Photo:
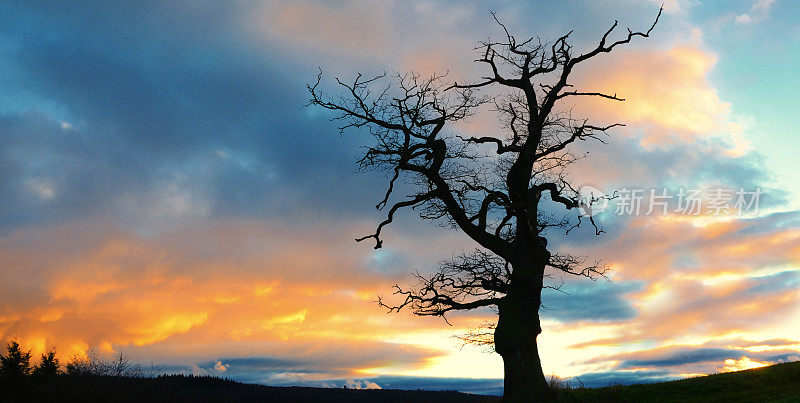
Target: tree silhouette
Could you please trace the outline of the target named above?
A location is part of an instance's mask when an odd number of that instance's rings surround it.
[[[41,359],[39,364],[34,367],[32,374],[34,376],[42,378],[52,378],[60,373],[60,363],[56,355],[55,349],[53,349],[48,352],[41,355]]]
[[[544,400],[550,396],[542,369],[536,339],[541,332],[539,309],[546,276],[554,271],[593,278],[604,273],[603,266],[581,257],[550,253],[545,235],[549,229],[572,229],[588,221],[598,235],[602,231],[586,213],[596,199],[583,200],[564,170],[579,158],[569,150],[576,141],[598,140],[619,123],[595,124],[571,116],[563,101],[579,97],[600,97],[615,101],[624,101],[618,95],[577,89],[569,82],[570,74],[596,56],[607,53],[637,37],[648,37],[660,18],[661,9],[651,27],[642,33],[629,30],[619,40],[610,39],[618,25],[616,21],[601,37],[599,44],[585,53],[575,54],[569,40],[570,33],[548,43],[535,38],[518,41],[495,16],[504,33],[503,40],[481,42],[477,48],[481,56],[475,61],[486,65],[490,73],[476,82],[459,83],[447,81],[446,74],[423,78],[417,74],[399,74],[387,83],[386,74],[368,79],[359,74],[352,82],[337,81],[345,95],[331,98],[324,95],[320,86],[322,71],[314,84],[309,85],[310,104],[334,111],[340,133],[352,128],[369,134],[373,140],[358,163],[360,168],[384,171],[390,178],[385,196],[375,207],[388,210],[386,219],[379,223],[375,232],[355,240],[374,240],[376,249],[382,247],[381,233],[400,209],[414,208],[423,219],[439,220],[463,232],[481,247],[444,263],[432,277],[415,272],[417,283],[408,288],[395,285],[393,292],[403,298],[398,305],[379,299],[379,304],[393,312],[409,307],[415,314],[445,317],[449,312],[487,307],[496,307],[499,316],[493,334],[494,349],[504,359],[504,397],[511,401]],[[461,137],[445,129],[477,113],[479,107],[487,104],[495,109],[505,130],[501,136]],[[561,216],[549,214],[539,205],[546,193],[555,205],[577,214]],[[393,203],[388,203],[400,187],[414,192]]]
[[[116,364],[104,360],[98,352],[94,349],[90,349],[83,355],[74,355],[70,361],[65,367],[66,373],[70,375],[97,376],[107,376],[112,374]]]
[[[30,365],[31,351],[23,351],[17,340],[12,340],[7,343],[7,355],[0,355],[0,377],[1,377],[7,380],[17,380],[30,374]]]

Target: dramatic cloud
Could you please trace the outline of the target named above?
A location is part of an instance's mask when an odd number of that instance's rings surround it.
[[[188,366],[196,364],[202,369],[267,383],[288,374],[309,372],[311,378],[352,375],[359,369],[387,366],[412,368],[439,354],[434,350],[384,342],[405,332],[416,332],[442,324],[412,318],[408,315],[389,317],[371,302],[396,279],[387,272],[402,273],[402,268],[389,266],[379,270],[371,269],[374,258],[368,248],[353,248],[352,239],[335,236],[341,231],[356,230],[351,227],[304,230],[261,223],[220,223],[144,237],[106,225],[67,227],[20,233],[2,240],[2,305],[0,316],[0,335],[18,337],[39,353],[55,344],[64,359],[97,347],[104,353],[127,350],[133,358],[156,358],[166,364],[183,362]],[[415,240],[410,250],[422,251],[423,245],[441,242]],[[415,264],[426,263],[425,254],[403,258]],[[251,358],[254,353],[282,358],[273,360]],[[204,356],[210,363],[198,362]]]
[[[707,77],[717,58],[695,45],[680,45],[664,50],[649,50],[623,52],[615,57],[604,58],[578,79],[580,86],[625,98],[625,102],[616,102],[600,99],[591,101],[586,108],[606,120],[610,119],[623,122],[645,132],[645,136],[640,140],[645,148],[680,142],[692,142],[699,137],[714,137],[724,141],[728,149],[724,152],[740,156],[752,148],[744,137],[743,126],[730,118],[730,104],[721,100],[717,92],[708,81]]]
[[[386,232],[386,247],[378,252],[352,239],[370,232],[383,216],[373,208],[385,191],[386,179],[377,172],[352,173],[363,134],[337,136],[326,112],[306,107],[305,85],[325,69],[324,89],[334,95],[331,77],[413,70],[425,75],[447,71],[452,79],[475,79],[487,73],[470,50],[477,41],[502,34],[481,2],[342,1],[333,3],[275,1],[263,3],[71,3],[7,2],[0,4],[0,277],[0,338],[17,337],[37,353],[55,345],[64,360],[93,349],[105,355],[125,350],[135,361],[154,362],[172,371],[283,385],[450,389],[479,393],[501,393],[502,364],[497,356],[459,345],[452,337],[493,318],[490,310],[454,316],[452,329],[437,319],[385,314],[372,301],[395,283],[408,281],[408,268],[433,269],[438,261],[475,246],[454,231],[420,224],[413,213],[401,214]],[[719,187],[763,191],[758,215],[674,214],[677,199],[668,201],[669,214],[617,215],[618,199],[595,218],[607,231],[599,237],[585,226],[569,233],[547,233],[553,249],[601,260],[609,267],[608,278],[593,282],[555,276],[544,296],[542,350],[545,371],[591,386],[646,381],[759,366],[800,357],[795,325],[800,319],[800,213],[791,210],[791,195],[773,171],[792,171],[792,166],[773,164],[768,142],[782,144],[782,134],[757,130],[769,114],[742,115],[736,106],[749,96],[735,91],[772,85],[768,77],[719,75],[720,66],[742,65],[717,36],[721,26],[755,29],[770,15],[777,20],[782,3],[760,0],[738,10],[695,7],[696,1],[666,1],[666,13],[650,38],[602,59],[576,76],[580,88],[615,93],[627,101],[579,102],[562,108],[601,123],[626,122],[605,144],[581,143],[576,152],[587,156],[569,173],[575,180],[611,194],[623,188],[670,190]],[[621,26],[647,27],[661,1],[549,4],[499,3],[494,12],[511,30],[552,40],[571,30],[576,52],[592,46],[617,17]],[[451,129],[472,134],[498,135],[498,125],[490,112]],[[736,35],[736,50],[764,44]],[[778,97],[763,100],[768,111],[789,105]]]

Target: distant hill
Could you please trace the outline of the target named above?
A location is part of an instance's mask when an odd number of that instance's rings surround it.
[[[469,394],[450,391],[364,390],[299,387],[275,387],[241,383],[221,378],[174,375],[146,378],[81,375],[61,375],[47,380],[29,378],[14,384],[0,384],[0,401],[25,402],[35,401],[58,402],[80,401],[85,402],[274,402],[499,402],[499,397]],[[800,402],[800,362],[778,364],[762,368],[659,383],[593,388],[563,388],[558,390],[558,401],[570,402]]]
[[[730,402],[800,402],[800,362],[778,364],[761,368],[658,383],[630,385],[626,386],[613,386],[602,388],[583,388],[560,390],[558,400],[569,402]]]

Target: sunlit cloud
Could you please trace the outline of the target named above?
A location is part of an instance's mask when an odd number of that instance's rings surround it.
[[[584,73],[580,80],[581,86],[625,98],[623,103],[604,100],[593,100],[587,108],[607,120],[613,118],[645,132],[640,144],[645,147],[665,146],[677,142],[688,142],[703,146],[697,139],[719,138],[724,141],[723,150],[733,156],[741,156],[752,148],[745,135],[743,126],[731,118],[730,103],[723,101],[708,80],[708,73],[718,60],[716,56],[697,45],[687,44],[675,46],[665,50],[629,51],[612,58],[603,59],[596,67]]]
[[[353,174],[354,154],[364,138],[349,134],[339,137],[323,112],[305,108],[304,85],[314,80],[319,69],[344,79],[364,74],[412,70],[424,76],[447,72],[453,81],[478,78],[488,73],[471,52],[474,41],[502,35],[482,3],[383,2],[277,2],[249,5],[154,6],[135,12],[130,4],[104,4],[74,23],[71,5],[13,7],[0,16],[0,64],[6,72],[0,109],[0,338],[17,337],[37,355],[56,345],[60,358],[84,357],[92,350],[108,355],[124,351],[140,363],[154,361],[177,372],[219,375],[252,382],[368,388],[412,386],[416,376],[447,389],[454,383],[440,377],[501,378],[502,360],[481,348],[463,347],[453,337],[494,318],[492,311],[453,316],[453,328],[436,318],[417,318],[406,312],[388,315],[373,302],[378,293],[390,298],[391,284],[408,281],[408,269],[432,270],[438,261],[475,246],[448,229],[420,225],[414,215],[401,216],[387,229],[385,249],[378,251],[352,240],[371,231],[384,216],[374,209],[387,184],[380,173]],[[788,194],[773,181],[769,155],[764,154],[758,129],[763,117],[738,114],[735,87],[760,83],[719,83],[732,78],[717,74],[720,66],[736,62],[713,37],[712,23],[698,24],[698,1],[671,0],[552,6],[504,3],[494,11],[510,27],[551,39],[574,27],[575,50],[593,43],[615,18],[647,23],[662,2],[667,12],[651,38],[579,72],[575,85],[624,97],[626,101],[579,102],[562,108],[600,123],[625,122],[602,144],[579,144],[583,159],[569,175],[608,193],[626,187],[667,188],[721,186],[765,191],[760,211],[752,216],[664,215],[617,216],[611,209],[595,217],[608,231],[598,237],[586,228],[548,235],[554,249],[600,259],[612,270],[598,282],[564,279],[561,293],[549,289],[544,296],[541,353],[546,372],[600,386],[609,378],[638,382],[750,368],[800,359],[800,341],[794,339],[800,314],[800,215],[787,209]],[[758,0],[739,10],[702,8],[727,25],[754,30],[773,13],[776,2]],[[463,133],[502,136],[490,108],[451,130]],[[497,391],[501,381],[461,380],[458,387]]]
[[[96,348],[109,352],[131,351],[133,356],[141,356],[170,346],[185,345],[196,353],[212,345],[221,345],[216,353],[230,359],[242,354],[229,348],[230,343],[240,343],[253,353],[299,359],[305,357],[331,361],[327,371],[314,377],[354,374],[360,368],[390,366],[410,369],[441,353],[431,350],[384,342],[388,338],[416,329],[437,328],[442,324],[412,318],[406,315],[389,317],[372,303],[376,294],[388,288],[393,276],[369,269],[369,250],[354,248],[351,239],[334,236],[338,232],[302,231],[263,224],[222,222],[215,225],[145,237],[101,224],[27,232],[2,240],[3,250],[14,251],[3,256],[0,263],[15,269],[3,272],[3,304],[15,308],[0,315],[0,333],[5,337],[16,336],[40,353],[55,344],[64,358]],[[183,347],[164,355],[181,361]],[[212,368],[219,372],[229,368],[226,361]],[[24,300],[13,290],[28,287]],[[62,244],[63,239],[73,239],[72,247]],[[47,248],[47,254],[40,253],[39,248]],[[22,280],[19,273],[28,273]]]

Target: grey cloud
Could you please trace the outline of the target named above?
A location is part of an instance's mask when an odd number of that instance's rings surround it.
[[[625,385],[645,383],[660,382],[678,379],[678,377],[668,371],[663,370],[649,371],[644,371],[638,370],[636,371],[612,371],[588,373],[566,379],[570,386],[577,387],[604,387],[616,385]]]
[[[595,282],[587,280],[580,280],[564,284],[561,291],[547,290],[543,293],[543,316],[565,322],[582,321],[602,322],[626,320],[635,317],[637,313],[625,296],[625,294],[639,290],[643,284],[637,282],[621,283],[612,283],[602,279]]]
[[[739,359],[748,353],[743,350],[716,348],[700,348],[696,349],[683,349],[648,359],[627,359],[618,365],[619,368],[652,367],[674,367],[689,364],[700,363],[712,361],[717,362],[721,362],[727,359]]]

